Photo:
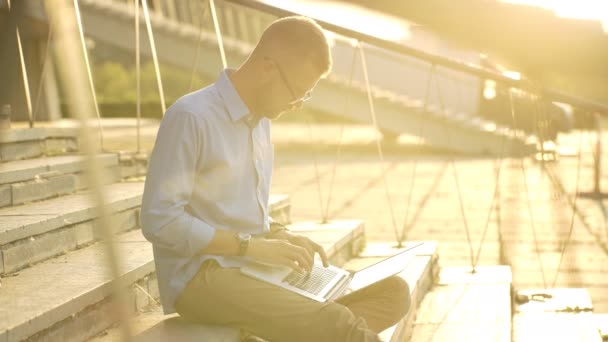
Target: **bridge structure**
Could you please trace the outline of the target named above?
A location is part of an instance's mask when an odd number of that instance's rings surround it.
[[[141,340],[164,340],[174,338],[236,341],[239,337],[239,330],[183,323],[178,317],[165,318],[157,311],[136,315],[143,308],[158,305],[158,292],[149,243],[140,235],[138,216],[146,158],[139,148],[135,153],[116,153],[95,147],[90,137],[75,132],[96,124],[81,124],[75,129],[37,123],[32,112],[41,111],[40,118],[55,119],[59,116],[59,83],[50,64],[65,62],[67,54],[58,53],[55,61],[46,50],[50,43],[70,33],[47,11],[55,6],[73,9],[74,17],[61,17],[80,25],[80,43],[84,43],[83,36],[154,59],[158,71],[158,62],[179,66],[212,80],[225,65],[235,66],[244,60],[267,24],[292,12],[258,1],[232,0],[207,2],[162,0],[142,1],[143,11],[131,1],[107,0],[83,0],[70,2],[28,1],[25,8],[32,27],[23,31],[22,66],[30,71],[21,82],[34,95],[20,97],[28,106],[14,106],[12,121],[29,120],[27,129],[19,125],[0,131],[0,194],[0,275],[7,295],[0,298],[0,341],[39,340],[86,340],[103,331],[97,339],[108,340],[136,333]],[[554,167],[544,167],[546,157],[539,137],[477,117],[475,101],[483,77],[534,93],[541,109],[547,100],[558,100],[599,113],[608,113],[603,105],[538,87],[533,81],[512,79],[474,65],[465,64],[360,33],[320,20],[324,28],[333,33],[332,53],[338,65],[352,65],[360,70],[357,76],[347,68],[339,68],[320,83],[305,110],[366,124],[389,137],[407,134],[448,153],[446,159],[454,165],[454,156],[507,158],[535,156],[538,147],[547,179],[557,179]],[[410,285],[415,308],[400,322],[381,334],[387,340],[441,340],[455,337],[505,341],[537,339],[535,324],[546,324],[554,318],[564,322],[561,329],[554,329],[553,336],[581,336],[590,341],[601,339],[591,298],[605,300],[606,284],[600,281],[599,290],[590,296],[583,282],[575,282],[576,288],[560,289],[547,282],[527,292],[512,293],[514,267],[526,263],[513,254],[500,265],[478,265],[471,248],[471,265],[440,268],[437,241],[431,241],[401,273]],[[326,215],[313,222],[292,222],[289,196],[277,194],[271,198],[272,216],[295,230],[322,242],[335,264],[355,269],[388,253],[372,243],[366,246],[366,227],[362,220],[329,220]],[[574,218],[560,217],[559,251],[563,257],[570,242]],[[400,77],[418,80],[424,90],[401,91],[398,82],[381,74],[388,66]],[[92,106],[71,104],[71,110],[88,123],[96,106],[93,95]],[[89,97],[87,83],[67,83],[62,74],[63,90]],[[111,294],[121,293],[124,306],[118,317],[112,316]],[[570,199],[562,207],[577,211],[578,182],[574,197],[562,188],[562,197]],[[395,236],[399,247],[408,246],[407,233]],[[121,329],[109,329],[113,324],[137,316],[133,324],[120,324]],[[606,242],[596,239],[597,249],[606,254]],[[463,206],[457,174],[454,170],[459,204]],[[514,304],[532,303],[533,308],[513,309]],[[454,313],[470,314],[467,320],[453,318]],[[378,156],[383,159],[383,144],[376,143]],[[348,111],[335,99],[348,99]],[[462,87],[460,97],[448,86]],[[106,255],[110,263],[99,262],[99,255]],[[147,38],[140,41],[137,32],[147,32]],[[159,93],[163,96],[162,81],[158,73]],[[600,263],[593,272],[602,272],[606,266]],[[383,178],[388,199],[391,189]],[[499,188],[499,162],[495,194]],[[563,271],[560,257],[556,272]],[[467,239],[470,234],[463,214]],[[494,198],[488,211],[495,210]],[[454,305],[445,307],[445,298]],[[471,315],[469,307],[479,308]]]

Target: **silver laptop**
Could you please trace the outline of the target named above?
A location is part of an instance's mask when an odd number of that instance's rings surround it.
[[[274,265],[252,261],[248,261],[240,270],[244,274],[257,279],[268,282],[320,302],[336,299],[351,290],[357,290],[365,287],[401,272],[415,255],[412,250],[424,244],[419,243],[396,254],[356,272],[349,271],[330,265],[325,269],[320,260],[316,260],[311,273],[303,274],[288,267],[280,265]]]

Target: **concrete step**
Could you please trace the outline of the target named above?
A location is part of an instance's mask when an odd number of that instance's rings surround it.
[[[0,209],[0,275],[15,272],[34,263],[84,246],[100,238],[99,229],[94,219],[96,216],[94,206],[89,197],[89,191],[42,201],[25,205]],[[143,182],[125,182],[105,186],[104,191],[111,214],[112,225],[115,232],[122,232],[133,228],[139,225],[139,209],[143,192]],[[271,195],[270,202],[270,215],[277,220],[286,224],[289,220],[289,198],[285,195]]]
[[[107,298],[110,294],[110,283],[109,270],[104,259],[105,251],[101,242],[90,246],[44,262],[23,270],[17,276],[2,278],[2,296],[0,296],[0,341],[7,342],[20,341],[24,339],[51,341],[81,341],[109,326],[112,322],[111,307]],[[117,245],[121,258],[121,266],[126,283],[131,284],[137,283],[151,293],[159,292],[153,288],[156,284],[151,244],[143,236],[138,229],[116,236]],[[133,285],[129,289],[131,300],[131,311],[148,304],[148,298],[137,292],[139,288]]]
[[[166,316],[162,314],[161,306],[156,305],[147,308],[145,312],[135,317],[131,322],[131,326],[136,336],[135,340],[148,342],[159,341],[216,341],[235,342],[240,341],[240,333],[237,329],[207,325],[186,323],[176,314]],[[353,249],[358,249],[365,243],[365,233],[362,221],[349,220],[347,221],[334,221],[323,224],[317,224],[313,222],[298,222],[288,226],[289,228],[318,242],[323,246],[332,263],[339,266],[345,255],[353,254]],[[93,342],[120,341],[120,332],[117,326],[103,332],[89,341]]]
[[[438,270],[438,264],[437,243],[434,241],[424,241],[425,245],[418,247],[415,251],[415,256],[399,275],[407,282],[410,288],[410,295],[412,299],[412,305],[410,310],[406,316],[398,323],[382,332],[380,335],[383,341],[389,342],[404,341],[409,340],[412,329],[413,320],[416,316],[419,305],[426,294],[432,287],[437,278]],[[366,248],[358,257],[351,260],[344,266],[347,269],[356,271],[386,258],[422,241],[407,241],[402,248],[397,248],[389,244],[379,243],[370,244]]]
[[[513,341],[519,341],[578,341],[601,342],[602,338],[592,311],[593,307],[590,296],[584,288],[555,288],[546,290],[542,289],[528,289],[517,291],[514,302],[513,329]]]
[[[511,342],[511,272],[509,266],[485,266],[477,268],[476,273],[471,273],[470,267],[455,267],[445,268],[441,270],[438,283],[426,296],[423,300],[414,323],[411,341],[500,341]]]
[[[87,187],[86,175],[84,174],[85,164],[85,157],[81,155],[62,155],[64,156],[42,157],[34,159],[11,161],[0,164],[0,207],[18,205],[70,193]],[[98,162],[106,169],[104,173],[104,184],[110,184],[121,179],[118,156],[114,154],[101,154],[96,156]]]
[[[76,130],[53,127],[35,127],[33,128],[12,128],[7,130],[3,130],[0,136],[0,161],[4,162],[8,161],[33,158],[45,155],[57,155],[77,151],[78,147]]]
[[[31,264],[83,246],[94,241],[99,238],[98,228],[94,220],[96,216],[94,206],[91,201],[89,191],[13,207],[0,208],[0,274],[7,274],[18,270]],[[143,188],[143,183],[117,183],[103,187],[112,217],[115,231],[122,231],[134,228],[138,223],[139,209]]]

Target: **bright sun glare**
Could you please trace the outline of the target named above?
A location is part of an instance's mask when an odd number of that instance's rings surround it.
[[[517,4],[523,4],[541,7],[553,11],[556,15],[561,17],[582,19],[595,20],[601,21],[604,33],[608,33],[608,1],[604,0],[522,0],[500,0],[501,2]]]

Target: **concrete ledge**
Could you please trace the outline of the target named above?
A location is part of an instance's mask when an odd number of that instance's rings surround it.
[[[412,305],[407,315],[398,323],[382,332],[380,335],[383,341],[408,341],[411,334],[413,322],[421,302],[425,295],[429,292],[437,278],[435,276],[438,272],[437,242],[433,241],[423,241],[426,243],[414,250],[415,255],[405,267],[403,271],[399,274],[409,285]],[[395,254],[410,246],[417,244],[422,241],[407,241],[402,248],[396,248],[392,243],[372,243],[368,244],[358,257],[349,261],[344,267],[350,270],[358,270]]]
[[[563,288],[559,289],[528,289],[517,292],[516,297],[515,313],[513,317],[513,327],[514,341],[537,341],[541,340],[554,341],[577,341],[602,342],[602,337],[593,313],[593,306],[591,302],[591,298],[586,290],[582,288]],[[548,294],[551,298],[541,297]]]
[[[47,172],[54,171],[62,173],[78,173],[83,171],[85,166],[84,156],[80,155],[65,155],[67,156],[46,157],[14,161],[4,163],[0,164],[0,184],[14,183],[27,181],[35,179],[39,175]],[[94,156],[103,167],[108,167],[118,165],[118,155],[107,153]]]
[[[464,341],[511,341],[511,272],[509,266],[483,266],[477,268],[476,273],[470,273],[470,267],[457,267],[441,269],[439,282],[424,298],[414,323],[411,340],[416,341],[441,341],[445,340]]]
[[[77,223],[89,220],[95,217],[95,209],[88,192],[84,192],[57,198],[14,207],[8,207],[0,209],[0,246],[15,241]],[[140,205],[143,191],[143,183],[118,183],[104,187],[110,211],[115,212],[135,207]]]
[[[69,129],[53,127],[42,127],[24,128],[13,128],[8,130],[4,130],[2,135],[0,135],[0,160],[7,161],[23,159],[35,157],[45,154],[58,154],[77,150],[77,132],[73,129]]]
[[[3,270],[0,274],[11,273],[33,264],[58,255],[80,248],[97,240],[101,239],[97,220],[90,220],[65,227],[5,245],[0,246],[0,253],[2,256]],[[138,225],[139,209],[133,208],[121,212],[115,213],[111,216],[112,228],[115,233],[124,232],[136,228]]]

